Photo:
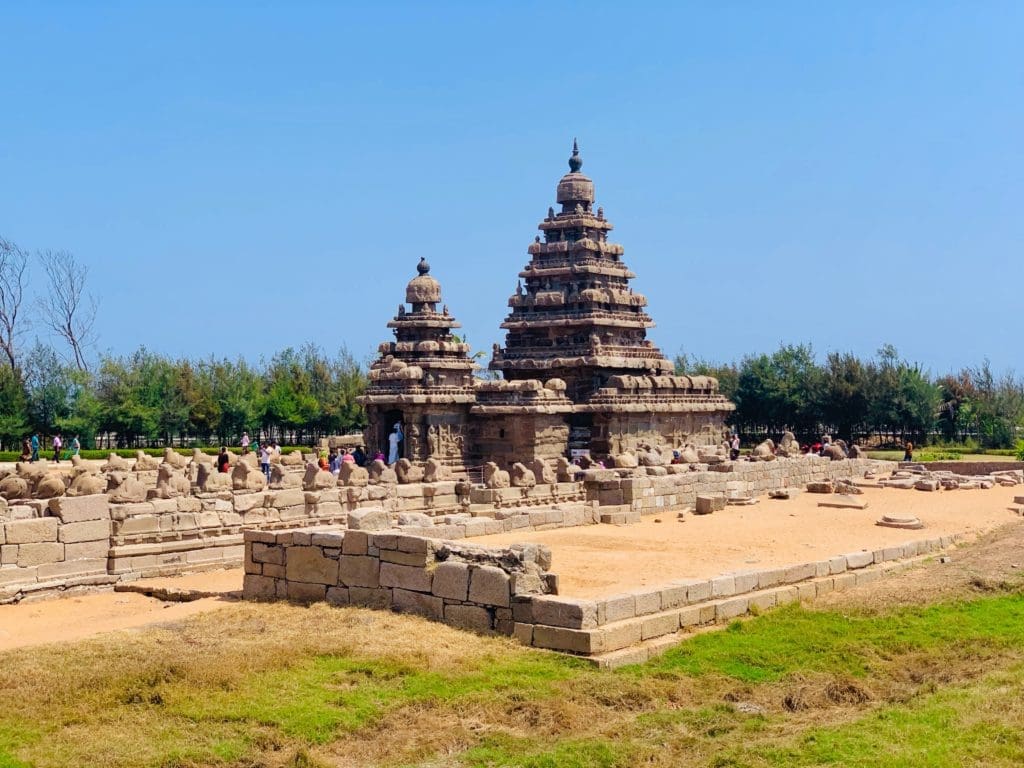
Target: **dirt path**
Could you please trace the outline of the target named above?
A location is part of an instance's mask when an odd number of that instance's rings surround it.
[[[11,605],[0,606],[0,652],[20,647],[69,642],[112,631],[140,628],[157,623],[172,622],[202,613],[221,609],[234,602],[226,597],[211,597],[188,602],[166,602],[137,593],[104,591],[69,595],[57,598],[33,600]],[[227,593],[241,589],[243,570],[239,568],[168,578],[135,581],[132,585],[172,586],[179,589],[197,589]]]

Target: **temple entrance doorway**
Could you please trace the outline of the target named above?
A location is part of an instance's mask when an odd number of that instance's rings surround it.
[[[385,454],[386,460],[390,458],[390,445],[389,436],[393,431],[396,424],[402,424],[403,436],[407,428],[402,411],[394,409],[386,412],[383,417],[378,428],[379,432],[378,437],[380,449]],[[406,443],[408,442],[404,439],[399,442],[398,449],[398,458],[405,458]]]
[[[580,414],[572,414],[570,421],[568,448],[569,453],[568,458],[574,460],[582,456],[591,457],[591,444],[593,424],[592,414],[584,413]]]

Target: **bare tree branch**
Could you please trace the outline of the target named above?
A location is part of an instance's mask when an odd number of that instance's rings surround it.
[[[23,301],[28,259],[28,254],[15,244],[0,237],[0,349],[6,357],[12,371],[17,369],[16,347],[20,336],[27,330],[28,321],[19,315]]]
[[[79,370],[87,370],[85,350],[97,340],[93,329],[97,308],[96,299],[85,290],[88,268],[79,264],[69,251],[41,251],[39,256],[48,278],[48,294],[38,299],[38,306],[48,327],[69,345],[75,364]]]

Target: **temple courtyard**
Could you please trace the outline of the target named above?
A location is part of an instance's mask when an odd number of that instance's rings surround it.
[[[708,579],[731,573],[750,573],[859,552],[897,547],[916,541],[956,537],[961,545],[997,528],[1022,519],[1010,510],[1021,489],[997,486],[989,489],[926,493],[910,490],[864,487],[862,494],[850,498],[865,509],[824,507],[818,504],[835,502],[836,496],[802,492],[786,501],[763,497],[750,506],[728,506],[709,515],[669,512],[628,525],[593,525],[475,537],[469,543],[498,548],[524,542],[547,545],[552,553],[551,571],[559,576],[559,596],[590,599],[605,598],[633,590],[652,589],[681,580]],[[229,568],[164,578],[141,579],[118,586],[128,591],[80,592],[0,606],[0,651],[59,640],[68,642],[108,632],[161,625],[229,607],[242,593],[243,569]],[[920,518],[923,530],[880,527],[874,523],[885,515]]]

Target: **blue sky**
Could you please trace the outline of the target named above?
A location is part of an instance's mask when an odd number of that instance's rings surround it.
[[[658,326],[650,334],[662,351],[725,360],[798,342],[870,356],[885,342],[937,373],[990,359],[995,369],[1024,371],[1018,321],[1024,305],[1024,4],[1017,2],[860,2],[815,3],[174,3],[6,3],[0,10],[0,234],[28,248],[66,248],[90,268],[90,284],[100,300],[100,349],[122,354],[141,345],[172,355],[258,357],[311,340],[332,351],[343,343],[361,360],[376,350],[420,256],[426,256],[471,344],[490,353],[537,224],[551,204],[575,135],[608,218]]]

